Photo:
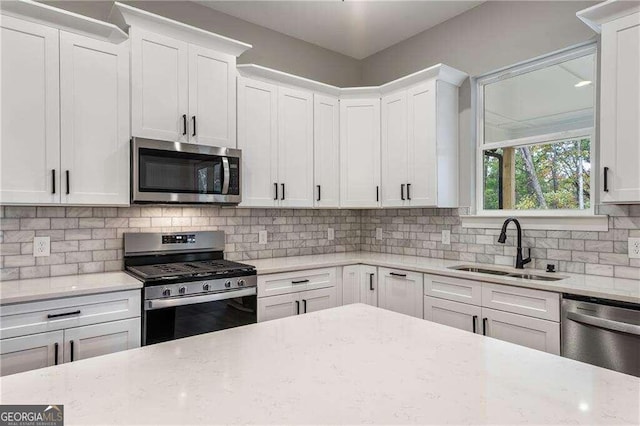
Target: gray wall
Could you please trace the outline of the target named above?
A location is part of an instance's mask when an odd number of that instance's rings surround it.
[[[556,1],[552,2],[534,1],[492,1],[483,4],[424,32],[364,59],[362,63],[362,84],[375,85],[389,81],[438,63],[444,63],[476,76],[594,38],[596,34],[574,16],[576,12],[597,3],[580,1]],[[472,135],[471,87],[468,79],[460,89],[460,206],[469,206],[471,202],[474,167],[474,145]]]
[[[251,44],[254,47],[240,56],[237,63],[254,63],[308,78],[339,86],[356,86],[360,83],[361,73],[361,62],[355,59],[254,24],[239,19],[195,3],[184,1],[126,1],[131,5],[163,16]],[[113,3],[112,1],[45,1],[44,3],[101,20],[107,20]]]

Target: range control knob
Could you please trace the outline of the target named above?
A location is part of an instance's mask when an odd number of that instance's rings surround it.
[[[229,280],[227,280],[224,285],[225,285],[226,288],[230,288],[231,286],[231,281]]]
[[[171,294],[171,289],[167,288],[164,288],[162,291],[162,295],[166,297],[169,297]]]
[[[238,286],[242,287],[243,286],[245,285],[245,281],[244,279],[240,279],[239,281],[238,279]]]
[[[179,289],[179,293],[183,295],[185,294],[187,289],[186,290],[186,286],[181,286]]]
[[[210,289],[210,284],[208,283],[204,283],[203,286],[203,291],[209,291]]]

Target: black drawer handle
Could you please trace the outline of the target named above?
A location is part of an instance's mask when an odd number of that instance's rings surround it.
[[[70,361],[73,362],[74,360],[74,342],[72,339],[70,342]]]
[[[477,327],[476,325],[478,317],[479,316],[475,315],[472,318],[472,323],[473,333],[476,333],[476,329]]]
[[[54,169],[52,169],[52,194],[56,194],[56,170]]]
[[[300,303],[299,301],[295,301],[296,305],[296,314],[299,315],[300,313]]]
[[[274,182],[275,194],[274,200],[278,200],[278,185],[279,184],[275,183]]]
[[[483,318],[483,335],[486,335],[487,330],[488,320],[487,318]]]
[[[182,115],[183,121],[183,135],[187,135],[187,115],[185,114]]]
[[[54,351],[55,349],[54,356],[54,365],[58,365],[59,359],[59,345],[60,344],[56,343],[54,345]]]
[[[373,279],[375,274],[371,273],[370,275],[369,273],[369,277],[370,291],[374,291],[375,290],[373,282]]]
[[[401,200],[405,200],[404,192],[405,186],[405,184],[401,184]]]
[[[604,189],[603,187],[604,192],[609,192],[608,185],[608,175],[609,167],[604,167],[603,179]]]
[[[398,273],[394,272],[390,272],[390,275],[400,277],[405,277],[405,279],[407,275],[405,274]]]
[[[317,185],[318,192],[318,196],[317,201],[321,201],[321,185]]]
[[[63,317],[80,314],[82,312],[79,310],[71,312],[56,314],[48,314],[47,317],[49,319]]]
[[[307,301],[303,299],[303,313],[307,313]]]
[[[309,279],[305,279],[301,280],[294,280],[293,279],[292,284],[296,284],[307,283],[309,282]]]

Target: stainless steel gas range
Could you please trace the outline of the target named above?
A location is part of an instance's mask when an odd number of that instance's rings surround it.
[[[124,233],[124,259],[126,271],[143,282],[142,344],[147,345],[194,335],[240,326],[257,322],[257,280],[255,268],[245,264],[224,260],[225,234],[221,231],[165,233]]]

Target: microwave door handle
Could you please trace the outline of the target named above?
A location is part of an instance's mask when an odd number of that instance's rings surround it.
[[[230,177],[230,172],[229,161],[227,157],[222,157],[222,161],[224,174],[223,179],[222,194],[228,194],[229,185]]]

